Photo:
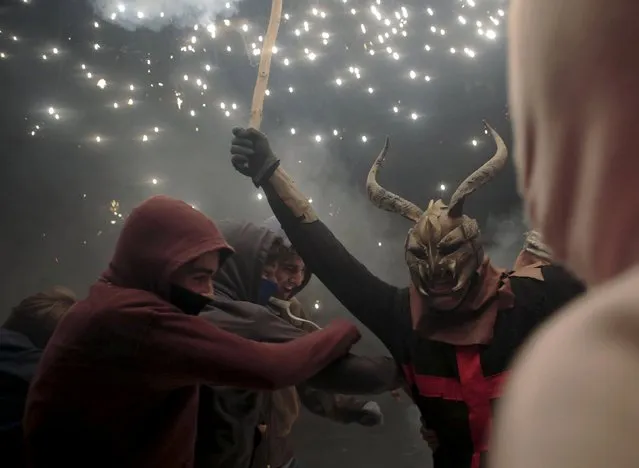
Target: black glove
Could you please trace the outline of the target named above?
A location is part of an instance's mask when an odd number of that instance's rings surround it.
[[[269,179],[277,168],[280,163],[271,149],[267,138],[264,134],[253,128],[243,128],[237,127],[232,130],[234,136],[231,143],[231,162],[236,170],[247,177],[251,177],[256,187],[259,187]]]

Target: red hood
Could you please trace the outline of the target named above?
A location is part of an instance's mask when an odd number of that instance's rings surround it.
[[[144,290],[166,298],[168,292],[169,278],[179,267],[210,251],[220,251],[221,262],[233,252],[214,223],[202,213],[183,202],[164,196],[156,196],[147,200],[133,210],[125,223],[117,243],[116,249],[108,268],[102,275],[103,279],[121,287]]]
[[[227,254],[231,251],[212,222],[188,205],[165,197],[154,197],[134,210],[123,229],[113,260],[103,279],[92,287],[87,298],[74,306],[60,323],[45,350],[29,390],[23,423],[27,453],[33,457],[30,466],[99,466],[172,467],[192,468],[196,435],[199,385],[220,385],[250,389],[274,390],[303,382],[346,353],[359,336],[355,327],[343,323],[312,333],[288,343],[272,344],[246,340],[213,326],[203,318],[183,313],[165,300],[169,277],[179,266],[205,252],[220,250]]]

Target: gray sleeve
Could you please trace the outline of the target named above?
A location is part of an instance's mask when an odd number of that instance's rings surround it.
[[[239,306],[233,308],[225,307],[226,310],[214,309],[203,312],[201,316],[220,328],[229,332],[254,341],[274,343],[281,343],[291,341],[307,334],[305,331],[299,329],[282,319],[271,313],[266,308],[253,304],[238,302]]]
[[[349,354],[331,364],[307,381],[308,385],[314,388],[333,393],[338,393],[350,395],[367,395],[379,394],[394,390],[402,386],[402,379],[401,374],[394,360],[388,357],[368,357]]]
[[[337,422],[347,424],[359,421],[362,415],[362,409],[368,401],[351,396],[348,396],[330,393],[312,388],[305,384],[300,384],[297,387],[299,397],[304,407],[314,414]]]
[[[388,357],[368,357],[350,354],[337,360],[318,373],[307,382],[311,387],[333,393],[339,393],[353,395],[371,395],[384,393],[395,389],[401,386],[401,375],[394,360]],[[269,312],[266,308],[248,303],[225,304],[225,310],[215,308],[202,313],[202,317],[224,330],[255,341],[275,343],[287,342],[306,335],[306,331],[298,328]]]

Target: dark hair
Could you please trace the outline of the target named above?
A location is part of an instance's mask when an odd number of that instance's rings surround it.
[[[276,237],[269,250],[267,256],[265,265],[272,265],[276,263],[288,260],[293,256],[298,255],[296,251],[292,246],[288,246],[281,237]]]
[[[44,349],[60,320],[76,302],[76,297],[72,291],[64,287],[56,286],[49,290],[35,294],[24,299],[16,305],[2,327],[24,334],[37,348]]]

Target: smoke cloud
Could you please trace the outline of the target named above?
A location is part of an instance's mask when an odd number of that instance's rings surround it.
[[[89,0],[95,12],[106,21],[110,22],[129,30],[134,30],[140,28],[146,28],[156,31],[168,25],[172,25],[176,27],[187,27],[195,24],[206,25],[212,24],[218,15],[229,16],[235,13],[240,0]]]
[[[374,207],[368,200],[365,191],[365,173],[353,180],[350,169],[325,145],[319,145],[304,137],[297,138],[290,135],[288,129],[277,129],[269,133],[269,138],[282,161],[282,165],[298,184],[304,194],[313,200],[313,204],[320,217],[349,250],[356,257],[374,273],[386,281],[399,286],[403,286],[407,278],[403,262],[403,253],[404,233],[396,236],[390,227],[395,223],[402,223],[403,219],[399,219]],[[378,149],[377,141],[372,141],[370,148],[370,160],[372,164]]]
[[[524,217],[522,210],[519,209],[503,217],[489,216],[486,224],[485,237],[491,239],[491,245],[485,250],[495,265],[504,268],[510,268],[514,263],[523,246],[525,233],[528,229]]]

